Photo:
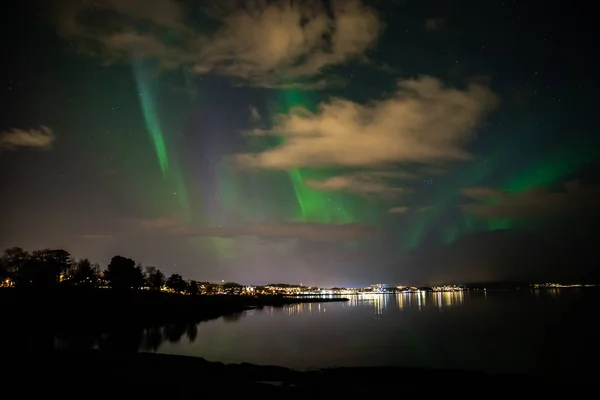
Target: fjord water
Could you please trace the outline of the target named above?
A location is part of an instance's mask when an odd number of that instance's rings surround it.
[[[600,352],[595,325],[600,291],[593,289],[547,289],[501,292],[471,292],[370,295],[349,296],[350,301],[345,303],[300,304],[278,308],[269,307],[198,324],[191,341],[186,335],[181,340],[165,341],[153,349],[159,353],[194,356],[227,363],[244,362],[304,369],[338,366],[394,366],[471,369],[505,373],[523,373],[548,377],[571,378],[590,373]]]

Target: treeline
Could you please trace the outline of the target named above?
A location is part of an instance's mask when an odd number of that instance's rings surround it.
[[[152,290],[159,290],[166,288],[174,292],[195,295],[199,294],[200,284],[195,280],[186,281],[180,274],[172,274],[167,278],[160,269],[150,266],[144,267],[128,257],[116,256],[112,258],[106,269],[102,270],[99,264],[91,262],[87,259],[74,259],[68,251],[61,249],[46,249],[29,252],[17,247],[5,249],[0,260],[0,283],[5,286],[36,288],[50,288],[62,285],[68,285],[91,288],[96,287],[109,287],[117,289],[137,289],[146,288]]]

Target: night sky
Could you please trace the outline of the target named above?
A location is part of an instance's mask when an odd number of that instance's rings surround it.
[[[101,0],[29,1],[9,2],[2,22],[3,60],[0,131],[0,247],[61,248],[105,265],[116,254],[193,279],[262,283],[276,281],[333,286],[480,281],[498,279],[580,279],[597,269],[598,215],[600,204],[597,91],[600,86],[594,60],[596,13],[564,1],[283,1]]]

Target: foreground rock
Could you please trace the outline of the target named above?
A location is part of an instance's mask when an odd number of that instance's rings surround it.
[[[226,364],[211,362],[198,358],[142,353],[136,354],[88,352],[51,352],[39,354],[4,354],[3,393],[28,398],[39,396],[46,398],[121,398],[160,399],[201,398],[208,395],[226,398],[278,398],[282,396],[294,398],[360,395],[371,396],[417,394],[433,397],[450,394],[461,394],[496,395],[508,393],[556,393],[564,387],[558,382],[549,383],[516,376],[492,376],[481,372],[395,368],[343,368],[301,372],[284,368],[246,364]],[[589,390],[589,385],[581,384],[569,386],[569,394]]]

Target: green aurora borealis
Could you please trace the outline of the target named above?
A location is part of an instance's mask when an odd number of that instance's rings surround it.
[[[23,39],[27,54],[14,56],[14,72],[7,78],[1,136],[48,126],[55,140],[48,145],[30,140],[18,148],[0,149],[0,178],[6,190],[0,201],[0,217],[9,233],[0,244],[28,248],[58,247],[105,264],[115,253],[192,278],[256,282],[276,280],[340,284],[370,283],[411,276],[427,281],[435,270],[465,265],[464,276],[491,277],[479,268],[492,248],[510,249],[513,244],[480,249],[469,240],[511,240],[519,235],[559,237],[561,231],[578,232],[582,217],[515,218],[522,213],[477,213],[467,206],[498,206],[502,200],[468,198],[467,189],[477,188],[514,198],[542,191],[561,197],[569,180],[585,180],[593,186],[600,155],[595,110],[591,104],[596,95],[584,49],[578,47],[582,40],[573,29],[562,29],[561,18],[548,25],[543,13],[524,13],[520,4],[470,4],[472,14],[438,1],[425,8],[414,2],[340,2],[373,7],[378,22],[369,30],[347,29],[337,35],[335,10],[324,7],[299,11],[303,2],[283,2],[269,11],[278,18],[251,9],[261,2],[247,2],[247,7],[215,10],[183,1],[157,0],[163,8],[139,10],[135,3],[105,2],[67,2],[41,22],[25,7],[20,22],[32,34]],[[292,163],[276,165],[241,165],[240,158],[295,143],[293,133],[274,134],[297,108],[309,110],[308,136],[332,120],[329,133],[338,137],[320,142]],[[446,103],[459,108],[467,102],[476,115],[466,126],[466,132],[445,148],[430,138],[438,124],[421,122],[439,111],[443,122],[454,116],[436,105],[458,95],[462,102]],[[444,94],[400,109],[408,114],[377,119],[376,104],[392,108],[412,97],[398,89],[401,82],[425,82],[424,76],[441,84]],[[355,163],[339,159],[375,142],[398,147],[397,158],[357,157]],[[316,190],[314,182],[346,177],[351,184],[381,184],[385,190]],[[361,111],[343,120],[322,118],[335,98]],[[469,92],[472,82],[499,101],[493,106]],[[307,36],[307,24],[314,15],[324,22],[320,35]],[[367,8],[344,19],[369,24]],[[473,156],[460,161],[446,158],[456,148]],[[405,150],[413,134],[425,145]],[[346,136],[359,145],[338,150]],[[327,152],[317,164],[305,158]],[[445,21],[433,27],[427,21],[438,16]],[[562,238],[538,250],[567,242]],[[362,133],[379,138],[362,142]],[[538,235],[557,225],[552,234]],[[433,148],[429,156],[418,151]]]
[[[289,221],[332,224],[361,223],[380,227],[397,223],[403,224],[404,234],[399,235],[398,248],[408,251],[419,248],[426,236],[434,233],[440,243],[449,244],[464,234],[505,229],[520,226],[524,221],[504,219],[482,220],[458,208],[461,203],[460,192],[462,188],[483,185],[505,165],[508,150],[500,148],[478,158],[486,161],[459,166],[458,173],[437,177],[440,183],[433,196],[421,205],[428,209],[398,221],[398,217],[387,213],[387,208],[395,203],[386,200],[368,199],[341,191],[327,191],[312,189],[305,183],[310,180],[322,180],[345,171],[338,169],[321,169],[295,168],[284,172],[276,171],[256,171],[252,180],[225,162],[218,163],[217,172],[218,201],[224,213],[235,215],[241,220],[234,223],[255,223],[281,219]],[[560,182],[583,165],[597,160],[597,153],[585,145],[572,145],[533,158],[518,169],[500,176],[498,188],[510,193],[516,193],[539,187],[550,187]],[[151,78],[146,78],[136,69],[136,81],[142,94],[140,104],[146,126],[156,158],[165,182],[165,191],[175,187],[180,200],[178,214],[186,217],[186,223],[200,223],[219,224],[219,217],[209,216],[193,220],[192,215],[204,215],[200,207],[189,206],[192,202],[187,196],[186,185],[179,170],[176,152],[169,154],[161,125],[159,114],[155,109]],[[272,93],[272,98],[266,100],[268,116],[264,115],[259,125],[268,127],[270,120],[280,114],[289,113],[292,108],[302,107],[314,112],[318,104],[315,94],[299,90],[283,90]],[[257,152],[281,145],[285,139],[281,137],[262,136],[245,139],[246,146],[252,151]],[[211,243],[219,253],[228,252],[234,239],[222,238],[207,239],[189,239],[197,243]],[[269,193],[256,194],[262,190],[257,188],[256,180],[270,188]],[[268,205],[274,201],[280,204],[270,210]],[[445,218],[450,213],[452,218]]]

